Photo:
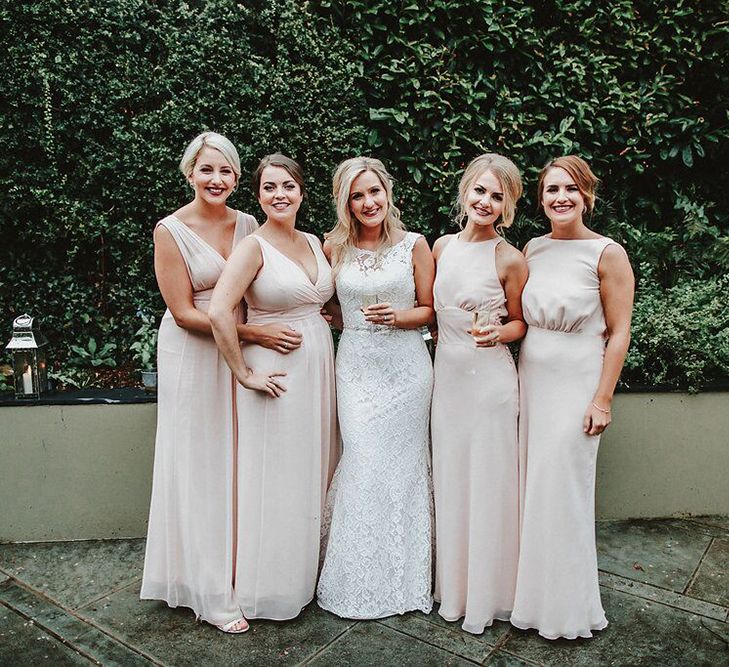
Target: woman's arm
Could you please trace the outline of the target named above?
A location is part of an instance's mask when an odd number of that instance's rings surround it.
[[[323,311],[329,316],[328,323],[333,327],[339,330],[343,329],[342,311],[335,290],[335,292],[328,302],[324,306]],[[332,264],[332,244],[326,239],[323,244],[323,252],[330,265]]]
[[[154,258],[155,271],[161,294],[177,325],[187,330],[209,335],[213,333],[208,313],[195,308],[192,287],[185,263],[174,239],[169,231],[163,225],[159,225],[154,232],[155,249]],[[237,324],[238,339],[257,344],[286,354],[299,347],[302,340],[301,334],[284,325],[266,325],[256,326],[245,324]]]
[[[633,271],[624,249],[614,243],[605,248],[598,265],[598,274],[600,281],[600,294],[606,321],[608,340],[598,387],[587,408],[584,419],[584,432],[590,435],[599,435],[611,422],[611,409],[613,394],[623,366],[630,342],[630,329],[635,285]]]
[[[507,313],[506,323],[499,325],[489,325],[480,330],[474,338],[478,347],[489,347],[499,343],[509,343],[520,339],[526,334],[527,326],[523,318],[521,299],[521,295],[528,278],[528,268],[526,260],[521,252],[503,240],[496,247],[496,264],[497,272],[505,293]]]
[[[246,362],[239,343],[235,314],[236,310],[246,291],[255,278],[263,263],[260,247],[256,241],[246,238],[239,243],[229,258],[212,295],[208,313],[215,341],[237,380],[246,388],[260,391],[276,398],[286,389],[277,378],[287,374],[280,371],[269,372],[251,369]]]
[[[364,314],[367,321],[378,324],[384,324],[403,329],[416,329],[432,321],[434,316],[432,289],[435,275],[435,266],[432,254],[425,238],[419,236],[412,251],[416,301],[418,305],[414,308],[402,310],[394,310],[389,303],[376,304],[365,309]]]
[[[212,331],[208,315],[194,306],[192,284],[184,260],[172,235],[167,228],[160,224],[156,228],[154,232],[154,265],[157,282],[164,301],[178,326],[187,330],[205,334],[212,335]]]

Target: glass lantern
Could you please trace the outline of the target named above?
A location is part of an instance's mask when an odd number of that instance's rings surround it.
[[[47,341],[34,322],[34,318],[25,314],[16,318],[13,323],[13,335],[6,349],[11,351],[13,357],[12,362],[13,367],[16,398],[23,399],[39,398],[41,393],[47,390],[47,368],[45,352]]]

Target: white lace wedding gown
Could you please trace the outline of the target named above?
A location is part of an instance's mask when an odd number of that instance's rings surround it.
[[[428,614],[432,607],[431,584],[431,487],[429,465],[429,410],[433,381],[432,366],[421,334],[416,330],[405,330],[367,323],[361,311],[363,294],[376,294],[379,302],[390,302],[394,309],[411,309],[416,301],[411,250],[420,235],[409,232],[404,239],[379,255],[372,251],[355,249],[338,274],[335,285],[342,309],[344,328],[335,362],[338,412],[344,450],[328,494],[325,520],[325,555],[317,593],[320,607],[346,618],[373,619],[418,609]]]

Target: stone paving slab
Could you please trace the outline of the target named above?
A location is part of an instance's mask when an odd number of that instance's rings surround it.
[[[729,614],[729,608],[701,600],[696,599],[667,590],[608,573],[600,572],[600,583],[605,587],[631,594],[631,595],[653,601],[662,603],[685,611],[717,620],[725,620]]]
[[[142,540],[0,545],[0,665],[77,664],[129,665],[142,664],[211,666],[297,664],[357,666],[362,665],[488,665],[492,667],[518,667],[526,665],[647,665],[729,665],[729,592],[727,586],[729,535],[720,518],[695,517],[689,520],[602,522],[598,525],[602,594],[610,626],[590,640],[545,640],[533,632],[521,632],[500,621],[477,637],[461,631],[460,622],[446,622],[435,611],[429,615],[415,613],[366,622],[345,621],[310,604],[297,620],[284,622],[254,621],[248,634],[227,636],[208,624],[196,622],[190,609],[171,610],[164,603],[138,600],[144,545]]]
[[[47,633],[33,623],[7,608],[0,606],[0,665],[6,665],[16,667],[35,667],[39,665],[49,665],[61,667],[76,665],[92,665],[93,663]]]
[[[695,516],[689,518],[690,521],[715,528],[719,529],[723,533],[729,533],[729,516]]]
[[[0,586],[0,602],[25,618],[33,621],[36,626],[58,637],[62,637],[65,643],[83,655],[103,665],[124,665],[135,666],[148,665],[148,661],[107,635],[33,592],[23,588],[14,583],[10,582]]]
[[[497,642],[506,635],[511,625],[501,622],[497,622],[485,631],[483,635],[477,636],[462,631],[459,623],[449,623],[443,619],[434,611],[429,616],[419,613],[409,614],[382,619],[381,623],[393,629],[450,652],[475,661],[481,663],[492,653]]]
[[[479,664],[426,643],[414,640],[411,636],[396,631],[382,623],[369,621],[358,623],[306,664],[322,667],[331,667],[377,665],[398,665],[398,667],[463,666]]]
[[[550,641],[539,637],[536,631],[512,633],[503,648],[516,655],[547,666],[572,667],[593,667],[597,665],[666,665],[715,666],[727,664],[729,657],[727,641],[729,627],[724,623],[679,610],[662,604],[634,597],[626,593],[602,587],[602,599],[610,625],[603,631],[595,632],[592,639],[560,640]]]
[[[604,571],[638,581],[682,593],[689,583],[713,538],[707,529],[695,523],[678,520],[635,520],[625,521],[597,522],[598,567]]]
[[[533,665],[538,665],[539,663],[530,662],[519,658],[504,651],[499,650],[494,652],[484,664],[488,667],[529,667]]]
[[[729,541],[715,538],[708,550],[687,592],[688,595],[724,606],[729,608]]]
[[[80,609],[79,614],[93,622],[112,636],[161,663],[173,665],[238,665],[297,664],[309,658],[352,626],[355,621],[345,621],[319,609],[315,604],[310,604],[297,619],[284,622],[254,621],[247,633],[238,635],[224,634],[208,623],[197,622],[192,611],[186,608],[170,609],[165,603],[139,600],[139,582]]]
[[[6,544],[0,545],[0,570],[24,582],[34,589],[41,591],[66,608],[75,609],[103,595],[109,591],[131,583],[142,576],[144,552],[144,540],[113,540],[109,541],[92,541]]]

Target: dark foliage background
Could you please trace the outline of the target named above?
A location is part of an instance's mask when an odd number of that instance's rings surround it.
[[[573,151],[586,157],[603,181],[593,227],[625,244],[640,278],[634,342],[623,379],[633,383],[698,387],[729,375],[729,349],[723,275],[729,265],[728,74],[725,65],[729,16],[722,0],[614,0],[511,0],[352,1],[348,2],[116,0],[81,1],[43,0],[0,8],[0,26],[6,36],[0,80],[5,113],[0,121],[0,302],[7,336],[13,316],[26,310],[41,317],[56,360],[68,363],[71,343],[88,349],[89,338],[117,345],[111,357],[123,363],[140,322],[139,310],[159,316],[163,308],[153,278],[151,236],[154,222],[184,203],[189,195],[175,166],[187,141],[206,128],[224,133],[238,146],[246,173],[263,154],[280,149],[303,162],[311,193],[302,226],[320,234],[334,224],[329,192],[331,172],[340,159],[365,152],[382,158],[394,173],[405,224],[433,239],[451,227],[451,208],[460,170],[473,156],[486,151],[503,152],[522,168],[527,192],[508,238],[518,245],[548,229],[534,202],[535,175],[548,158]],[[254,197],[243,187],[230,203],[258,214]]]

